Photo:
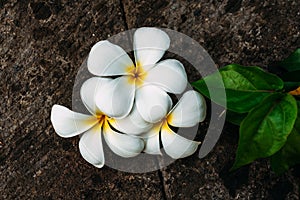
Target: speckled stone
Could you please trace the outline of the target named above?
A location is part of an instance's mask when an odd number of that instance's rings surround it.
[[[176,30],[189,36],[201,44],[208,52],[219,67],[232,63],[238,63],[244,65],[256,65],[267,69],[269,64],[284,58],[300,46],[300,1],[277,1],[273,0],[263,1],[254,0],[250,1],[235,0],[221,1],[210,0],[196,1],[192,0],[188,1],[148,1],[138,0],[132,1],[124,0],[124,5],[127,23],[129,28],[147,26],[165,27]],[[165,195],[169,199],[295,199],[299,199],[299,176],[293,176],[292,171],[280,177],[271,172],[269,164],[266,160],[261,160],[230,174],[229,169],[233,163],[238,139],[238,128],[226,125],[220,140],[214,150],[205,158],[201,160],[195,156],[177,161],[162,171],[164,182]],[[192,71],[188,71],[189,78],[195,76]]]
[[[1,1],[0,20],[0,57],[1,61],[0,82],[0,103],[1,107],[0,132],[0,199],[127,199],[136,196],[140,199],[162,199],[162,186],[157,172],[142,174],[123,173],[106,167],[98,169],[87,163],[81,156],[78,149],[78,137],[67,139],[61,138],[55,133],[50,121],[50,112],[53,104],[60,104],[72,108],[72,88],[78,69],[86,57],[92,45],[98,41],[125,30],[125,26],[119,1],[65,1],[56,0],[48,2],[18,1]]]

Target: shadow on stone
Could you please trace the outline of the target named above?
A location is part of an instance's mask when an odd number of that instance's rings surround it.
[[[249,165],[242,167],[236,170],[237,171],[229,172],[229,171],[233,164],[233,160],[232,162],[228,162],[228,163],[224,165],[223,169],[221,170],[219,174],[220,176],[224,182],[225,187],[228,189],[230,196],[235,197],[237,189],[240,189],[243,185],[247,184],[249,175]]]

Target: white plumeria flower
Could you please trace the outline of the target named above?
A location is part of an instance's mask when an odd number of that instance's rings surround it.
[[[186,92],[185,92],[177,104],[170,110],[166,116],[153,126],[153,128],[145,134],[143,135],[145,142],[145,147],[144,152],[151,154],[161,154],[160,149],[160,138],[163,147],[165,151],[171,158],[176,159],[183,158],[193,154],[197,149],[200,142],[193,141],[185,138],[173,132],[169,125],[176,127],[191,127],[204,120],[206,116],[206,103],[202,95],[195,91],[191,90]],[[171,101],[171,99],[166,98],[165,101]]]
[[[65,107],[58,105],[52,106],[51,119],[54,129],[59,136],[67,138],[82,134],[79,143],[80,152],[84,159],[98,168],[102,168],[105,162],[101,135],[103,134],[105,141],[113,152],[122,157],[131,157],[136,156],[144,149],[144,143],[141,139],[124,134],[118,133],[111,128],[111,124],[116,122],[116,120],[103,113],[100,109],[98,109],[94,102],[95,91],[100,87],[112,79],[102,79],[94,77],[84,82],[80,91],[82,100],[87,109],[92,115],[88,115],[74,112]],[[135,130],[141,129],[143,124],[140,124]]]
[[[109,81],[104,87],[99,88],[95,97],[96,105],[105,113],[112,117],[119,118],[123,118],[129,114],[133,106],[135,98],[138,111],[145,120],[153,123],[158,121],[165,113],[160,110],[156,112],[152,112],[148,106],[144,102],[155,97],[157,102],[163,103],[162,100],[167,93],[166,92],[177,94],[182,93],[186,87],[187,83],[187,76],[183,65],[178,61],[174,59],[169,59],[158,62],[169,47],[170,43],[170,39],[166,33],[156,28],[140,28],[135,31],[133,44],[135,59],[135,65],[125,51],[122,48],[107,41],[101,41],[95,44],[90,51],[87,63],[89,71],[93,74],[101,77],[114,76],[119,76]],[[150,93],[146,91],[138,91],[143,89],[143,85],[154,85],[157,87],[162,88],[164,92],[156,93]],[[139,104],[143,104],[143,110],[140,110]]]

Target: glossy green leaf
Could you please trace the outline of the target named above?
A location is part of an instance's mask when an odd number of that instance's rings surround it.
[[[213,101],[225,107],[229,110],[240,113],[245,113],[249,111],[263,100],[267,96],[274,92],[283,89],[283,81],[275,75],[265,72],[261,68],[257,67],[246,67],[236,64],[232,64],[222,68],[218,72],[208,76],[191,84],[203,94],[209,98]],[[220,84],[219,78],[221,74],[224,85]],[[225,86],[226,97],[222,96]],[[210,96],[210,92],[214,93],[212,97]],[[208,84],[209,90],[207,87]]]
[[[226,121],[227,121],[235,125],[238,125],[238,127],[247,115],[247,113],[238,113],[228,110],[226,112]]]
[[[298,49],[294,52],[287,58],[280,62],[279,63],[280,67],[290,72],[293,71],[299,71],[300,69],[300,48]]]
[[[249,112],[247,116],[241,124],[240,129],[240,134],[238,147],[236,155],[236,159],[234,164],[233,169],[236,169],[242,166],[250,163],[259,158],[263,158],[268,157],[272,155],[282,148],[286,141],[288,136],[291,132],[293,128],[295,121],[297,117],[297,105],[296,101],[294,97],[288,94],[279,93],[275,93],[265,98],[259,105]]]
[[[299,82],[300,80],[300,48],[294,52],[287,58],[280,62],[278,62],[269,66],[269,70],[277,74],[286,82]]]
[[[275,173],[280,174],[287,170],[291,167],[297,164],[300,164],[300,110],[300,102],[297,102],[298,106],[298,116],[293,129],[290,135],[288,136],[287,141],[281,150],[276,153],[271,159],[271,166],[273,170]]]

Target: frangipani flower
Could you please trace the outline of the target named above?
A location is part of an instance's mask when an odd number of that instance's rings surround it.
[[[134,34],[133,43],[135,59],[135,65],[125,51],[122,48],[107,41],[100,41],[93,46],[90,52],[87,63],[89,71],[93,74],[101,77],[114,76],[119,76],[109,81],[105,86],[98,88],[98,92],[95,97],[96,104],[100,110],[112,117],[119,118],[123,118],[129,114],[133,106],[135,100],[139,112],[145,120],[153,123],[158,121],[165,113],[159,110],[155,113],[150,113],[149,106],[143,102],[150,96],[163,104],[163,99],[167,92],[177,94],[182,93],[186,87],[187,83],[187,78],[185,70],[182,64],[178,61],[174,59],[169,59],[159,62],[165,52],[169,48],[170,40],[166,33],[156,28],[138,28]],[[145,85],[153,85],[164,90],[158,93],[150,93],[146,91],[141,91]],[[143,104],[143,112],[139,104]],[[146,112],[151,115],[142,114]]]
[[[96,78],[92,78],[83,83],[80,93],[82,100],[87,109],[92,115],[88,115],[74,112],[65,107],[58,105],[52,106],[51,119],[54,129],[59,136],[67,138],[82,134],[79,143],[79,150],[84,159],[95,166],[101,168],[105,162],[101,135],[103,135],[106,142],[112,151],[118,155],[124,157],[131,157],[136,156],[144,149],[144,143],[141,139],[124,134],[119,133],[113,130],[110,123],[115,123],[116,120],[105,114],[99,109],[97,107],[94,102],[94,97],[96,89],[110,81],[112,79]],[[136,130],[142,126],[140,126],[135,129]]]
[[[145,142],[145,147],[144,152],[151,154],[161,154],[160,149],[160,138],[163,147],[166,153],[171,157],[175,159],[183,158],[193,154],[197,149],[200,142],[196,142],[185,138],[179,135],[172,131],[170,125],[174,127],[191,127],[204,120],[206,115],[206,104],[204,99],[198,92],[190,90],[190,91],[185,92],[179,101],[168,114],[157,123],[153,127],[150,131],[143,135]]]

